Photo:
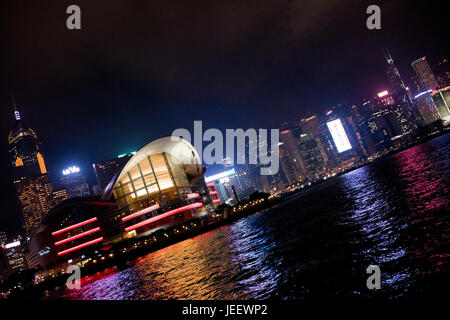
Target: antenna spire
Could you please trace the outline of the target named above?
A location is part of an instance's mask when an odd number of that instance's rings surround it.
[[[393,60],[387,48],[385,48],[384,51],[385,57],[388,63],[389,64],[393,64]]]
[[[12,91],[11,94],[11,95],[14,108],[14,114],[15,118],[17,121],[21,120],[21,117],[16,105],[15,99]]]

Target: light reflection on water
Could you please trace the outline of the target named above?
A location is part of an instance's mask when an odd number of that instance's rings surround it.
[[[294,196],[278,206],[228,225],[141,257],[123,269],[114,268],[83,279],[81,290],[52,293],[51,298],[83,299],[248,299],[252,298],[303,299],[327,299],[335,297],[355,297],[370,298],[375,294],[366,288],[366,268],[371,264],[379,264],[382,274],[382,289],[375,293],[377,297],[419,296],[448,284],[449,262],[449,191],[450,167],[448,156],[450,139],[448,135],[409,149],[379,162],[363,167],[331,180],[309,192]]]

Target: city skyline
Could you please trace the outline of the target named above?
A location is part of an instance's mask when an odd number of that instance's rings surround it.
[[[107,5],[84,0],[71,4],[56,2],[43,6],[36,2],[3,4],[5,50],[1,51],[4,70],[0,84],[1,124],[0,165],[3,169],[0,220],[0,299],[125,300],[255,300],[271,300],[305,302],[346,300],[360,302],[409,301],[416,298],[435,299],[448,287],[448,208],[450,105],[450,64],[448,60],[446,13],[436,0],[414,5],[405,0],[382,0],[377,3],[355,0],[277,0],[212,2],[207,0],[135,3],[121,0]],[[227,305],[226,312],[233,312],[234,305]]]
[[[130,152],[152,139],[172,132],[160,127],[170,123],[173,128],[182,127],[190,128],[193,120],[202,118],[211,127],[261,127],[277,125],[294,115],[300,119],[304,114],[322,112],[330,107],[341,103],[345,105],[357,104],[389,86],[384,71],[383,49],[388,48],[407,85],[412,86],[413,71],[410,63],[424,55],[434,63],[446,56],[445,50],[437,41],[445,31],[441,26],[442,21],[436,16],[434,25],[407,26],[418,32],[406,33],[405,17],[398,15],[408,9],[411,17],[440,15],[433,7],[409,6],[404,2],[394,3],[387,1],[381,3],[384,29],[370,33],[362,25],[366,17],[363,2],[345,14],[350,22],[344,23],[336,3],[318,7],[319,13],[330,14],[330,21],[318,26],[317,31],[310,31],[308,25],[317,21],[318,12],[302,25],[293,17],[288,21],[293,24],[281,35],[270,35],[269,40],[262,40],[252,26],[268,27],[267,12],[251,15],[251,7],[238,8],[254,20],[244,27],[257,38],[241,51],[242,62],[252,60],[250,53],[262,45],[268,46],[267,41],[277,39],[276,43],[294,46],[280,49],[281,57],[263,54],[262,62],[271,66],[270,71],[258,69],[256,62],[247,63],[252,70],[241,71],[255,76],[249,83],[251,96],[243,96],[229,85],[221,90],[211,88],[211,84],[205,85],[205,90],[196,89],[193,99],[179,70],[168,67],[164,76],[160,77],[165,88],[152,81],[150,87],[142,82],[147,77],[153,78],[150,65],[146,65],[140,58],[138,65],[147,66],[147,70],[139,75],[131,65],[132,74],[121,76],[116,67],[110,65],[110,78],[98,76],[105,73],[95,67],[89,56],[69,57],[70,63],[64,72],[74,83],[62,82],[57,90],[49,84],[60,77],[60,71],[55,70],[45,54],[48,50],[38,49],[34,62],[39,62],[35,71],[23,59],[24,49],[33,43],[30,29],[12,24],[13,15],[8,17],[7,26],[14,29],[17,36],[9,39],[10,47],[2,54],[12,62],[5,67],[8,77],[3,80],[2,93],[3,99],[2,136],[9,134],[11,120],[10,92],[14,92],[23,117],[42,139],[47,157],[46,162],[54,173],[70,165],[77,165],[90,172],[92,163],[110,158],[117,154]],[[63,23],[59,27],[57,18],[59,7],[48,8],[48,14],[55,15],[43,28],[54,28],[54,36],[61,41],[57,48],[60,58],[55,62],[64,63],[64,55],[78,43],[100,40],[97,35],[87,34],[83,30],[78,34],[66,33]],[[121,115],[116,101],[159,118],[157,122],[147,126],[131,114]],[[103,125],[93,119],[106,116],[105,123],[112,122],[119,126],[125,118],[126,139],[119,130],[101,129]],[[187,55],[179,59],[174,56],[172,62],[199,64],[188,48],[181,43],[181,47]],[[134,26],[121,26],[126,29],[119,39],[125,41],[126,31],[151,30],[150,25],[139,20]],[[212,57],[218,44],[206,42],[195,50],[207,49],[203,57]],[[215,62],[210,66],[213,74],[220,75],[229,83],[230,75]],[[1,217],[0,222],[7,225],[17,213],[14,205],[7,205],[8,215]],[[244,104],[248,110],[258,111],[248,118],[232,117]],[[225,111],[220,120],[205,113],[201,110],[218,107]],[[6,189],[5,198],[14,197],[13,188],[6,177],[1,181]],[[201,15],[203,25],[211,24],[206,15],[218,13],[215,5]],[[369,46],[362,52],[348,49],[356,46],[350,36]],[[182,36],[178,31],[157,27],[155,33],[164,32],[166,36]],[[97,29],[105,23],[98,15],[96,21],[91,21],[84,27]],[[97,50],[109,51],[111,42],[107,39],[99,41]],[[278,9],[281,14],[290,8],[268,2],[267,9]],[[281,92],[281,96],[258,102],[268,92]],[[318,39],[330,41],[325,45],[335,48],[333,54],[327,53],[323,44],[318,43]],[[118,94],[112,89],[119,85],[121,98],[111,102],[110,94]],[[341,80],[342,75],[351,69],[352,77],[361,81]],[[118,62],[131,53],[126,49],[124,54],[109,55]],[[135,45],[139,52],[153,52],[146,44]],[[176,89],[169,84],[179,83],[180,93],[171,97],[169,93]],[[314,68],[314,78],[302,79],[309,68]],[[193,74],[204,82],[206,74],[204,70]],[[180,113],[178,117],[169,117],[164,108]],[[206,33],[191,29],[190,38],[197,33],[207,38]],[[190,18],[178,12],[177,17],[190,23]],[[95,6],[86,5],[84,10],[97,12]],[[287,75],[288,83],[277,75],[280,71]],[[226,55],[225,61],[232,64],[234,55]],[[232,33],[227,41],[237,41],[238,36]],[[213,25],[219,30],[228,24],[224,21],[219,25]],[[112,113],[107,111],[109,102],[115,106]],[[80,89],[81,96],[70,87],[74,85]],[[23,20],[32,13],[20,12]],[[43,81],[42,74],[47,74],[50,83]],[[91,92],[95,83],[100,90],[96,93]],[[101,140],[103,148],[92,147]],[[95,72],[95,82],[87,77]],[[119,70],[129,63],[118,63]],[[7,157],[2,157],[2,166],[5,167]],[[53,41],[40,35],[45,43]],[[164,53],[172,47],[157,49]],[[314,46],[307,48],[308,41],[313,41]],[[18,14],[18,8],[11,7],[13,13]],[[336,53],[340,63],[334,64]],[[36,83],[43,89],[36,92]],[[4,143],[1,150],[6,150],[8,144]],[[94,175],[88,174],[92,184]],[[300,80],[294,86],[292,79]],[[155,91],[159,88],[165,97]],[[313,93],[303,94],[313,88]],[[95,140],[89,143],[87,136]],[[300,17],[303,13],[294,10]],[[96,133],[93,137],[87,131]],[[262,76],[265,81],[257,81]],[[312,59],[312,63],[303,63]]]
[[[85,190],[84,193],[79,194],[81,195],[89,195],[90,192],[91,194],[94,189],[93,188],[97,187],[98,179],[98,177],[96,181],[92,179],[95,173],[95,170],[92,170],[90,164],[87,164],[89,165],[84,164],[83,168],[84,167],[82,172],[75,173],[71,172],[72,173],[68,174],[68,170],[72,168],[76,168],[79,172],[80,168],[76,166],[73,166],[74,163],[81,163],[75,159],[67,166],[70,166],[62,170],[60,168],[59,170],[54,168],[49,170],[49,174],[52,179],[51,179],[53,186],[57,189],[63,187],[64,189],[64,183],[60,182],[64,180],[66,176],[70,178],[72,175],[80,175],[81,173],[81,177],[89,177],[90,182],[90,184],[85,186],[91,189],[91,190],[87,189],[87,194]],[[305,129],[301,129],[301,125],[302,121],[304,121],[306,116],[313,114],[313,116],[318,116],[321,120],[319,121],[323,121],[323,116],[329,112],[324,111],[321,113],[314,113],[307,111],[306,113],[300,116],[299,115],[299,119],[289,122],[290,123],[297,127],[302,131],[302,135],[306,132]],[[13,113],[12,117],[15,121],[13,122],[18,123],[22,123],[22,117],[19,109],[15,103],[15,100],[13,94],[12,97],[13,109]],[[281,128],[280,133],[281,142],[283,142],[283,138],[286,134],[282,134],[287,132],[288,131],[283,131],[282,129],[284,125],[285,125],[289,123],[285,121],[284,122],[277,125],[274,127]],[[390,88],[391,88],[396,85],[392,84],[388,84],[385,88],[389,88],[389,91],[385,91],[381,93],[378,93],[378,96],[382,95],[393,94],[393,93]],[[283,168],[283,163],[285,163],[285,161],[283,161],[283,151],[281,151],[280,158],[281,163]],[[122,155],[111,156],[111,159],[115,158],[117,159],[120,157],[124,156],[126,154],[120,154]],[[95,165],[96,162],[103,161],[108,161],[104,159],[103,160],[95,159],[91,164]],[[217,170],[221,166],[218,164],[212,166],[213,170]],[[298,179],[293,179],[293,180],[287,177],[287,181],[292,184],[292,182],[297,180]],[[7,232],[13,234],[13,232],[17,233],[17,231],[12,231],[12,229],[10,229],[6,228]],[[288,174],[286,169],[287,170],[289,171],[289,169],[285,167],[283,169],[284,174]],[[295,177],[296,168],[295,170],[291,170],[293,172],[289,174],[294,174]],[[386,78],[389,83],[389,73],[388,73]],[[84,186],[80,185],[81,186],[77,188],[82,188],[82,189],[86,190]],[[300,138],[296,136],[295,136],[291,136],[297,140]],[[353,144],[353,148],[357,146],[354,140]],[[389,59],[393,59],[388,55],[388,64],[389,66]],[[17,228],[18,226],[20,231],[20,222],[16,221],[18,222]],[[41,149],[41,142],[39,140],[38,144]],[[340,113],[339,117],[344,117],[344,115]],[[209,172],[209,174],[212,174],[218,171],[213,171],[213,173]],[[297,163],[302,162],[302,160],[298,161],[297,162]],[[388,66],[386,66],[388,68],[385,70],[389,70]],[[305,169],[300,170],[304,172]],[[302,176],[301,175],[297,173],[300,177]],[[82,182],[84,183],[88,183],[85,179],[86,182]],[[375,99],[375,95],[374,93],[374,98],[372,99]],[[355,103],[353,106],[357,106]],[[69,198],[70,196],[70,191],[69,193]],[[191,131],[192,132],[189,128],[187,129]],[[365,100],[368,101],[368,99]],[[358,105],[361,106],[361,104]],[[24,122],[27,123],[27,121]],[[352,148],[351,145],[350,148]],[[287,153],[290,154],[290,152]],[[34,130],[33,133],[34,135]]]

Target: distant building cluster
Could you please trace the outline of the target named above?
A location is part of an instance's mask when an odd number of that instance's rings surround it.
[[[390,86],[369,99],[365,99],[358,105],[346,106],[338,105],[330,108],[321,114],[312,114],[297,120],[284,123],[278,126],[280,130],[280,171],[274,176],[261,176],[255,166],[243,165],[235,165],[232,171],[228,169],[222,173],[209,177],[217,186],[222,201],[232,204],[231,187],[233,184],[240,195],[244,196],[255,189],[275,194],[307,186],[335,175],[349,169],[375,159],[413,143],[419,139],[438,132],[448,126],[450,119],[449,109],[450,99],[450,70],[446,59],[431,67],[425,57],[413,61],[411,65],[416,75],[412,79],[417,89],[411,89],[405,85],[390,53],[385,50],[386,67],[385,72]]]

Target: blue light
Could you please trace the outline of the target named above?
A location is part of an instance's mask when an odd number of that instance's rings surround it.
[[[430,93],[434,90],[429,89],[431,90],[429,90],[422,92],[415,96],[415,100],[416,99],[421,96],[428,93]]]
[[[222,178],[227,177],[231,175],[235,174],[235,170],[233,167],[233,169],[219,173],[209,177],[205,177],[205,182],[207,183],[212,181],[221,179]]]

